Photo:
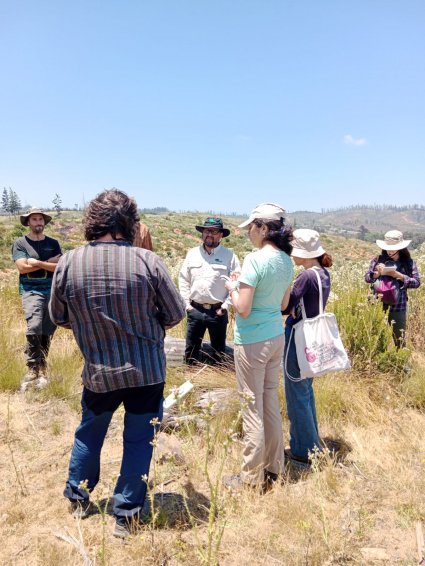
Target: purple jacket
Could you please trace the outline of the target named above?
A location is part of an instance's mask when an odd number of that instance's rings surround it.
[[[289,316],[286,321],[287,326],[292,325],[302,319],[300,304],[300,299],[303,298],[304,305],[307,318],[313,318],[319,314],[319,289],[316,275],[312,269],[308,269],[301,272],[297,277],[294,283],[290,296],[288,306],[282,314],[289,314],[294,307],[295,309],[295,317]],[[330,292],[330,275],[326,269],[320,268],[318,271],[322,284],[323,302],[323,308],[325,308]]]

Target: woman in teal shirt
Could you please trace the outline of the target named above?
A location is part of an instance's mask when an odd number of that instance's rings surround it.
[[[244,439],[243,462],[240,474],[224,478],[224,484],[232,490],[247,486],[263,489],[283,471],[284,455],[282,424],[278,394],[280,365],[284,346],[284,333],[281,312],[287,305],[293,272],[290,256],[291,251],[292,230],[284,224],[284,209],[274,204],[267,203],[256,206],[248,220],[239,226],[247,229],[251,242],[258,250],[248,254],[244,261],[238,282],[226,282],[236,313],[236,321],[234,338],[235,366],[239,393],[243,402],[243,417]]]

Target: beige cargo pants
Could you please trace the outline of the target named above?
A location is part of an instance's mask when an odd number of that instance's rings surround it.
[[[284,461],[284,452],[282,422],[278,396],[279,380],[279,373],[282,362],[284,343],[284,334],[277,337],[258,343],[234,346],[236,375],[239,393],[243,406],[243,420],[244,440],[243,461],[241,473],[241,480],[253,486],[261,486],[264,481],[265,471],[275,474],[283,473]]]

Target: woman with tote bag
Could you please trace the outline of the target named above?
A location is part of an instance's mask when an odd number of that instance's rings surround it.
[[[289,314],[286,320],[285,331],[285,347],[283,359],[284,382],[285,388],[287,411],[290,422],[290,450],[285,451],[287,457],[297,462],[309,465],[309,453],[321,446],[318,428],[313,383],[313,377],[301,378],[294,333],[293,326],[302,320],[302,302],[304,307],[307,319],[315,317],[320,313],[319,298],[321,294],[324,310],[330,293],[330,277],[326,268],[332,266],[332,259],[321,246],[319,234],[315,230],[305,229],[298,229],[293,232],[292,251],[291,255],[296,266],[301,266],[305,269],[298,275],[292,288],[288,306],[282,314]],[[317,275],[320,277],[321,289],[320,293],[319,283]]]

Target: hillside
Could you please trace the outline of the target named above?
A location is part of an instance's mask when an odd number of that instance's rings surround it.
[[[197,245],[200,241],[200,235],[195,228],[195,224],[202,224],[206,213],[181,213],[168,212],[159,214],[142,214],[142,220],[150,227],[155,251],[169,264],[174,272],[180,264],[189,248]],[[323,243],[336,262],[343,261],[347,259],[362,259],[366,261],[372,257],[377,251],[376,246],[372,243],[353,238],[353,234],[340,234],[330,231],[322,236]],[[82,220],[82,212],[74,211],[65,211],[58,217],[54,216],[53,222],[46,227],[46,234],[58,238],[64,252],[84,243]],[[13,240],[26,232],[25,228],[19,224],[19,219],[2,216],[0,220],[1,231],[0,238],[0,268],[14,269],[10,254],[10,250]],[[224,225],[231,230],[230,236],[223,240],[224,245],[234,250],[242,260],[248,252],[252,251],[252,247],[244,230],[240,230],[238,226],[242,221],[242,217],[228,216],[223,216]],[[296,226],[301,226],[297,219]],[[314,226],[313,221],[307,225]]]
[[[372,240],[383,235],[387,231],[393,229],[401,230],[408,237],[416,236],[417,242],[425,240],[425,207],[419,205],[400,207],[381,206],[354,206],[332,210],[325,210],[319,213],[304,211],[291,212],[288,216],[290,222],[297,227],[309,227],[314,228],[321,232],[343,232],[353,235],[357,235],[361,226],[365,228],[365,238]]]

